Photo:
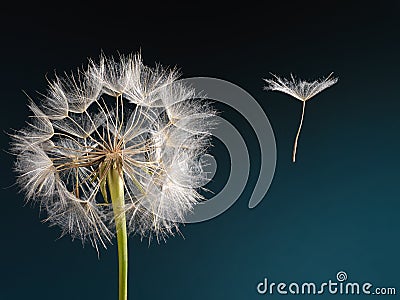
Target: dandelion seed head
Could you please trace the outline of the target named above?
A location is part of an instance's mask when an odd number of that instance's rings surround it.
[[[144,65],[140,54],[126,56],[121,55],[117,58],[101,56],[98,63],[90,59],[87,68],[61,77],[56,75],[54,80],[49,80],[48,91],[42,97],[38,105],[31,101],[29,108],[33,114],[26,127],[12,135],[12,150],[16,157],[15,170],[18,175],[17,180],[27,199],[37,201],[47,213],[47,221],[62,228],[62,234],[88,241],[96,248],[100,245],[106,246],[115,233],[114,216],[107,192],[103,190],[106,174],[112,168],[116,168],[123,179],[128,232],[145,237],[162,239],[179,231],[178,225],[202,198],[197,189],[206,177],[200,158],[210,145],[211,130],[215,125],[214,117],[216,113],[204,99],[199,99],[194,90],[178,81],[179,75],[176,69],[168,69],[158,66],[151,68]]]

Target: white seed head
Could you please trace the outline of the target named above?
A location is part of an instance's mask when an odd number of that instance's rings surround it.
[[[306,101],[310,99],[325,89],[331,86],[337,82],[338,78],[332,77],[333,73],[331,73],[328,77],[310,82],[304,81],[297,79],[292,75],[290,79],[281,78],[273,74],[270,74],[275,77],[272,79],[264,79],[268,85],[263,89],[268,90],[279,91],[290,95],[296,98],[301,101]]]
[[[89,240],[96,249],[99,243],[105,246],[114,235],[115,227],[111,204],[106,193],[102,190],[107,171],[117,162],[124,185],[125,203],[128,231],[146,237],[163,238],[178,231],[178,225],[202,198],[197,189],[205,179],[206,175],[200,158],[210,145],[211,130],[215,123],[215,113],[209,103],[198,97],[193,89],[177,81],[178,75],[176,70],[165,69],[160,66],[150,68],[144,65],[140,55],[121,56],[117,59],[101,56],[98,64],[90,60],[87,69],[49,81],[49,87],[38,105],[31,102],[29,106],[33,114],[27,126],[12,135],[12,150],[16,157],[15,169],[18,174],[17,180],[28,200],[36,200],[47,213],[47,220],[53,225],[61,226],[63,235],[68,234],[84,241]]]

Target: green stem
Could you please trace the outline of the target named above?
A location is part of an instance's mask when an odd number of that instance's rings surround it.
[[[119,300],[127,300],[127,287],[128,265],[127,233],[126,224],[126,219],[124,207],[124,185],[123,180],[118,170],[115,166],[112,166],[107,174],[107,178],[108,186],[112,202],[115,220],[116,228],[118,249],[119,271]]]

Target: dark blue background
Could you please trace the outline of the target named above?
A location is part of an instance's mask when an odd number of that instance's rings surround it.
[[[253,210],[248,209],[247,204],[258,175],[259,151],[256,138],[249,125],[240,115],[221,105],[221,115],[237,126],[248,143],[252,164],[249,182],[242,196],[227,212],[212,220],[182,227],[183,238],[178,236],[158,245],[132,237],[130,242],[129,299],[232,299],[293,298],[297,296],[257,295],[256,284],[265,277],[274,282],[322,282],[335,278],[337,271],[345,270],[352,282],[372,282],[375,286],[396,287],[399,293],[400,244],[399,157],[400,103],[399,99],[400,7],[397,1],[380,1],[372,5],[364,1],[278,2],[258,6],[248,4],[220,6],[204,3],[179,5],[165,4],[162,8],[155,3],[145,6],[109,3],[105,6],[77,6],[29,7],[19,4],[2,10],[0,17],[1,43],[1,108],[0,127],[5,132],[22,127],[28,116],[27,99],[22,90],[33,96],[46,90],[46,76],[73,70],[86,64],[88,57],[97,58],[102,50],[107,55],[141,51],[145,64],[152,65],[157,62],[180,67],[184,77],[205,76],[220,78],[237,84],[253,95],[264,109],[272,125],[277,143],[278,159],[274,180],[264,200]],[[9,139],[4,132],[1,137],[1,234],[0,299],[117,299],[117,266],[116,245],[101,251],[99,260],[95,250],[67,237],[58,240],[59,230],[40,223],[39,208],[24,204],[23,196],[13,184],[16,176],[11,172],[13,157],[7,153]],[[340,82],[309,101],[295,165],[291,161],[291,151],[301,112],[301,103],[284,94],[263,91],[263,80],[272,72],[288,76],[291,72],[307,80],[328,75],[332,70]],[[226,174],[220,171],[215,179],[215,186],[222,185]],[[325,294],[314,298],[341,298]],[[216,146],[214,153],[224,150]]]

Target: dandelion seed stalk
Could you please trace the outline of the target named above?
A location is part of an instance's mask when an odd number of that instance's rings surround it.
[[[338,81],[338,78],[334,78],[331,72],[326,78],[309,82],[296,79],[292,74],[290,79],[281,78],[271,73],[274,78],[272,79],[264,79],[268,85],[263,88],[266,90],[279,91],[289,95],[301,101],[302,101],[302,113],[300,122],[298,130],[295,139],[292,158],[293,162],[295,162],[299,136],[302,128],[305,111],[305,106],[307,101],[308,101],[316,95],[334,84]]]
[[[303,101],[302,109],[302,113],[300,122],[299,126],[295,139],[293,151],[293,155],[292,159],[294,163],[296,161],[296,157],[297,147],[298,141],[302,126],[305,112],[306,101]]]

